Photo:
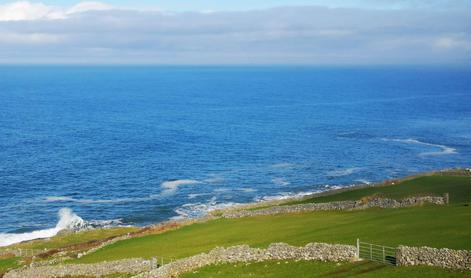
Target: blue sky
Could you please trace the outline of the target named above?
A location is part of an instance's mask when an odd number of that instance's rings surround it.
[[[471,0],[354,0],[350,1],[330,0],[273,0],[259,1],[251,0],[227,1],[191,0],[154,1],[146,0],[137,2],[126,0],[99,1],[40,0],[36,1],[0,1],[0,63],[42,63],[55,64],[74,63],[97,64],[320,64],[368,64],[471,64]]]

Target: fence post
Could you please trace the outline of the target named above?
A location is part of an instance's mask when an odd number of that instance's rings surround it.
[[[372,260],[372,244],[370,244],[370,260]]]
[[[357,259],[361,258],[360,257],[360,241],[358,237],[357,240],[356,245],[357,249],[357,253],[356,256],[357,254]]]
[[[383,261],[385,264],[385,248],[383,245],[382,249],[383,253]]]
[[[157,267],[157,259],[156,257],[152,257],[151,263],[151,267],[152,269],[156,269]]]

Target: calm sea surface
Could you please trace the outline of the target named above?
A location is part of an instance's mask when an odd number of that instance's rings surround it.
[[[59,209],[68,207],[86,220],[119,220],[123,223],[141,225],[176,217],[197,216],[214,207],[322,190],[341,185],[365,183],[436,169],[471,165],[471,69],[455,68],[387,67],[330,68],[290,67],[97,67],[61,66],[1,66],[0,71],[0,232],[19,233],[54,227]]]

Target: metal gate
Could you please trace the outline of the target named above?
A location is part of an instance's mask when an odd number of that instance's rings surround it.
[[[396,265],[396,248],[380,245],[373,244],[364,242],[362,242],[357,238],[357,255],[359,258],[368,260],[381,263],[392,265]]]

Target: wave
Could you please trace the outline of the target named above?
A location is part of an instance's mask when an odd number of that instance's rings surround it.
[[[371,183],[371,182],[365,179],[358,179],[355,181],[362,183],[363,184],[370,185]]]
[[[82,199],[74,198],[66,196],[49,196],[44,199],[45,202],[71,202],[83,204],[105,204],[128,203],[142,202],[149,201],[159,199],[167,196],[172,195],[177,191],[180,186],[201,184],[203,182],[189,179],[183,179],[179,180],[166,181],[161,184],[162,192],[159,194],[150,195],[143,197],[131,197],[112,199]]]
[[[161,184],[162,190],[163,188],[162,195],[171,195],[175,193],[178,189],[180,186],[187,185],[192,185],[201,184],[202,182],[197,180],[187,179],[183,179],[179,180],[176,180],[166,181]]]
[[[312,191],[307,191],[295,193],[289,192],[284,192],[280,193],[277,195],[258,197],[254,198],[254,201],[258,202],[267,201],[275,201],[289,199],[296,198],[300,198],[324,191],[325,190],[316,190]]]
[[[98,228],[104,228],[121,225],[123,223],[119,220],[109,220],[101,221],[97,220],[93,221],[86,221],[76,214],[69,208],[63,208],[58,211],[59,220],[54,228],[40,230],[24,233],[0,233],[0,247],[2,247],[26,241],[37,239],[41,239],[53,237],[63,230],[68,230],[77,231],[93,229]]]
[[[425,152],[419,153],[420,156],[433,156],[446,155],[455,154],[457,153],[456,149],[445,145],[429,143],[420,141],[416,139],[408,138],[410,139],[398,139],[382,138],[383,141],[397,142],[406,144],[410,144],[427,146],[437,148],[441,151]]]
[[[185,204],[174,210],[178,215],[171,218],[176,220],[180,219],[193,218],[197,218],[202,217],[206,215],[212,211],[234,206],[242,204],[240,203],[229,202],[227,203],[218,203],[216,197],[212,197],[207,203],[189,203]]]
[[[150,195],[146,197],[123,198],[111,199],[80,199],[64,196],[49,196],[44,199],[45,202],[71,202],[83,204],[108,204],[125,203],[140,202],[153,200],[161,198],[161,196],[159,195]]]
[[[286,179],[280,178],[274,178],[273,180],[272,178],[272,182],[276,185],[281,186],[286,186],[291,184],[290,182],[285,180]]]
[[[357,167],[350,167],[352,168],[341,169],[329,171],[328,170],[327,175],[330,177],[336,177],[347,176],[357,172],[361,170],[361,168]]]
[[[279,163],[271,165],[271,168],[280,169],[289,169],[295,167],[296,165],[292,163],[288,163],[284,162],[285,163]]]
[[[225,177],[219,174],[213,174],[209,175],[211,177],[206,178],[204,181],[204,182],[209,183],[223,183],[225,181]]]

